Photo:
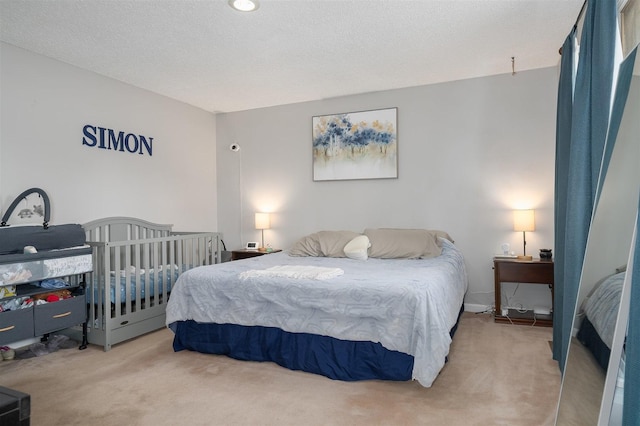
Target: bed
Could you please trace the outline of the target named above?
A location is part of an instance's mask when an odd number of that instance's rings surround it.
[[[426,387],[430,387],[444,365],[462,307],[467,285],[467,277],[463,256],[445,232],[422,230],[366,230],[363,234],[340,231],[323,231],[303,238],[287,251],[226,263],[192,269],[181,275],[174,287],[167,309],[166,323],[175,333],[173,345],[175,351],[186,349],[205,353],[222,354],[241,360],[272,361],[287,368],[319,374],[335,379],[348,381],[375,379],[404,381],[414,379]],[[424,239],[429,240],[427,253],[420,247]]]
[[[165,323],[165,308],[174,284],[181,273],[198,266],[208,265],[220,262],[220,234],[211,232],[172,232],[172,225],[157,224],[131,217],[110,217],[86,223],[82,226],[86,235],[86,244],[92,248],[94,266],[87,283],[88,323],[88,342],[103,346],[106,352],[113,345],[163,327]]]

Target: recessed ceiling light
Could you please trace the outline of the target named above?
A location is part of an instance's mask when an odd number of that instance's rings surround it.
[[[259,4],[258,0],[229,0],[228,2],[230,6],[236,10],[244,12],[249,12],[257,10],[259,8]]]

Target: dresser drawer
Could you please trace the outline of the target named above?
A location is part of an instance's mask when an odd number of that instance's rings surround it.
[[[35,335],[37,336],[77,325],[86,322],[87,312],[85,295],[81,294],[71,298],[55,302],[35,306],[34,317],[34,323]]]
[[[0,313],[0,345],[6,344],[33,337],[34,324],[33,309],[32,307],[13,311],[9,311]]]

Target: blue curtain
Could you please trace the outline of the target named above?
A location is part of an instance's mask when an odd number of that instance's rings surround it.
[[[556,224],[556,240],[554,320],[554,358],[558,360],[562,371],[566,359],[586,244],[594,203],[609,119],[613,75],[617,17],[617,6],[614,0],[589,0],[586,8],[572,107],[570,144],[568,151],[568,162],[559,163],[567,158],[556,158],[556,178],[557,186],[566,182],[566,188],[560,188],[560,193],[556,194],[556,216],[564,211],[564,218],[559,222],[564,228],[558,229]],[[557,126],[567,125],[559,122]]]
[[[557,101],[556,138],[555,190],[554,199],[554,221],[555,225],[554,236],[555,243],[554,280],[554,324],[560,324],[560,319],[556,318],[561,311],[558,307],[563,306],[564,295],[562,281],[564,275],[559,272],[563,270],[564,256],[560,254],[564,251],[564,238],[566,227],[566,202],[568,187],[568,175],[565,168],[569,161],[569,149],[571,141],[571,121],[573,105],[573,89],[574,47],[576,32],[575,26],[562,45],[562,53]],[[553,344],[554,359],[564,360],[566,353],[560,344]],[[562,334],[563,328],[556,326],[553,330],[553,342],[563,342]]]

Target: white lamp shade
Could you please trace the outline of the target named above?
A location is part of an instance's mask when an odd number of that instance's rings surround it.
[[[534,210],[514,210],[514,231],[526,232],[535,230],[535,223]]]
[[[270,214],[268,213],[255,213],[255,228],[258,229],[269,229],[270,227]]]

